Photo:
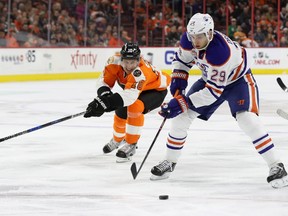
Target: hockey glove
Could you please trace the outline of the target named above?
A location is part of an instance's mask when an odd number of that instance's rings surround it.
[[[161,110],[159,113],[160,115],[169,119],[169,118],[173,118],[182,113],[187,111],[189,107],[188,103],[189,104],[193,105],[192,104],[189,99],[186,96],[182,95],[178,95],[178,96],[172,99],[171,99],[169,103],[165,103],[161,106]]]
[[[99,117],[103,115],[106,109],[107,110],[110,106],[109,102],[106,97],[100,96],[101,97],[97,97],[90,103],[89,103],[85,113],[84,116],[86,118],[93,116]]]
[[[123,107],[124,103],[122,97],[117,93],[112,94],[107,96],[101,96],[97,97],[90,103],[89,104],[84,115],[85,119],[86,118],[93,116],[99,117],[103,115],[105,111],[106,112],[109,112],[114,110],[120,107]]]
[[[97,91],[97,95],[100,96],[108,96],[113,94],[110,88],[106,86],[104,86],[100,87]]]
[[[179,94],[182,95],[186,94],[185,93],[185,90],[188,84],[187,79],[188,81],[189,74],[187,72],[178,70],[179,71],[174,70],[172,74],[172,78],[170,88],[170,93],[173,95],[175,95],[176,91],[179,90]]]

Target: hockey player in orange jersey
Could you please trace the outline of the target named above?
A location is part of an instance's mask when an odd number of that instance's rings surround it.
[[[99,79],[98,85],[97,96],[88,106],[84,117],[87,118],[93,116],[102,116],[106,112],[115,111],[113,127],[113,137],[103,148],[104,154],[109,153],[121,146],[123,146],[116,152],[117,162],[123,162],[130,161],[136,150],[136,145],[140,137],[142,128],[144,124],[144,115],[152,110],[161,106],[167,93],[167,88],[171,80],[170,76],[158,70],[140,56],[141,52],[137,44],[133,43],[126,43],[121,50],[120,55],[115,55],[109,58],[107,62],[102,75]],[[113,93],[111,90],[117,81],[122,90]]]

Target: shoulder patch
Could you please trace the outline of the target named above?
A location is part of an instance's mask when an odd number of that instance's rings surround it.
[[[114,61],[114,56],[110,56],[112,57],[108,58],[107,63],[108,64],[112,64]]]
[[[136,69],[136,70],[133,71],[133,76],[137,77],[141,76],[142,73],[141,70]]]
[[[180,46],[185,50],[189,50],[193,49],[193,47],[192,43],[187,36],[187,34],[188,33],[184,32],[181,37],[180,42]]]
[[[220,66],[224,64],[229,60],[231,53],[229,46],[222,36],[219,34],[214,34],[214,38],[213,39],[208,46],[206,52],[206,58],[209,63],[216,66]]]

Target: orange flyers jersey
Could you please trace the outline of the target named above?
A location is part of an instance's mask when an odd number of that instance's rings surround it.
[[[123,69],[121,65],[121,55],[114,55],[108,59],[106,65],[97,85],[99,89],[102,85],[110,87],[112,89],[116,82],[121,86],[122,90],[116,92],[123,98],[124,106],[128,106],[134,103],[137,99],[140,93],[144,91],[155,89],[160,91],[165,89],[170,85],[171,79],[169,75],[157,69],[152,65],[141,57],[138,67],[134,69],[132,73],[127,75]]]

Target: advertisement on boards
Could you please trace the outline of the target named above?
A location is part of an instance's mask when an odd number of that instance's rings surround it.
[[[21,76],[21,79],[25,79],[25,75],[33,76],[40,79],[57,79],[61,73],[61,79],[70,78],[95,78],[101,73],[109,57],[120,52],[121,48],[37,48],[33,49],[19,48],[14,49],[0,49],[0,56],[1,66],[0,77],[4,76],[9,79],[9,75],[17,78],[17,75]],[[284,48],[252,48],[247,50],[248,60],[255,74],[260,73],[266,74],[269,73],[287,73],[288,65],[288,50]],[[150,62],[159,69],[164,71],[171,72],[174,53],[177,49],[176,47],[170,47],[160,48],[149,47],[145,48],[141,48],[141,56]],[[199,71],[194,74],[201,72],[195,65],[190,72]]]

